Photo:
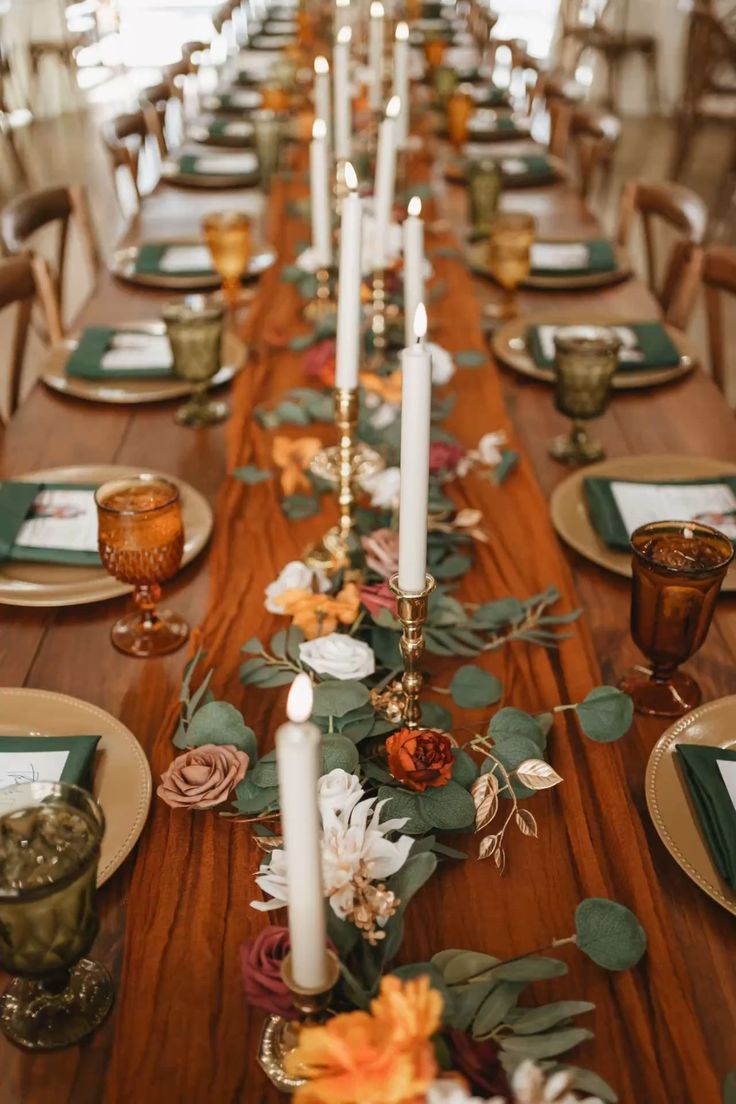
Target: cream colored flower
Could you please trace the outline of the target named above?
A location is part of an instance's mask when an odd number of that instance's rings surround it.
[[[361,485],[371,496],[371,503],[374,507],[393,509],[398,505],[400,490],[401,475],[399,467],[389,467],[363,479]]]
[[[280,614],[284,613],[283,607],[275,600],[286,591],[300,589],[323,593],[329,590],[330,582],[326,575],[318,569],[312,569],[306,566],[303,562],[295,560],[288,563],[283,567],[278,577],[265,588],[265,607],[270,613]]]
[[[450,353],[441,346],[432,342],[426,342],[426,348],[431,353],[432,373],[432,380],[433,384],[440,386],[447,384],[452,378],[456,371],[453,359]]]
[[[318,674],[341,680],[361,680],[375,672],[375,655],[369,645],[346,634],[334,632],[299,645],[299,659]]]

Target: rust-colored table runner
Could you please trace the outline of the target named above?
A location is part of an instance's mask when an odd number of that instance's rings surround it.
[[[403,957],[419,962],[445,947],[465,947],[506,955],[525,952],[571,932],[574,908],[584,896],[610,896],[633,908],[647,931],[650,949],[640,968],[620,975],[605,973],[581,955],[570,955],[570,976],[537,987],[543,999],[585,998],[597,1004],[591,1023],[597,1037],[577,1050],[572,1059],[597,1071],[615,1086],[623,1102],[717,1101],[716,1075],[708,1073],[707,1045],[688,996],[688,980],[681,962],[687,949],[672,943],[662,922],[661,891],[629,792],[619,748],[585,741],[568,714],[561,714],[551,736],[551,761],[565,781],[558,789],[538,796],[534,804],[540,839],[513,839],[504,878],[488,863],[476,863],[477,840],[467,838],[468,861],[445,865],[409,907]],[[245,1007],[240,985],[237,944],[261,928],[265,918],[248,906],[257,891],[252,878],[261,856],[248,827],[215,814],[174,812],[156,800],[139,846],[130,894],[113,1055],[105,1099],[110,1104],[161,1101],[251,1101],[276,1098],[254,1060],[262,1015]],[[239,646],[253,634],[266,638],[281,625],[263,606],[263,588],[333,521],[336,509],[328,497],[322,515],[295,523],[280,510],[277,480],[249,486],[228,477],[216,504],[209,608],[201,631],[208,664],[216,668],[212,689],[241,708],[266,751],[284,714],[285,692],[244,689],[238,680]],[[511,594],[523,598],[556,584],[564,611],[577,605],[568,571],[550,525],[548,508],[525,456],[501,487],[475,473],[450,485],[456,504],[481,508],[490,544],[475,546],[475,565],[462,584],[462,598],[481,602]],[[229,450],[230,469],[248,463],[270,468],[272,435],[253,419],[254,407],[276,401],[288,388],[304,384],[300,354],[289,350],[284,342],[302,329],[299,295],[275,270],[264,276],[251,320],[252,360],[234,387]],[[557,653],[518,643],[478,661],[503,680],[505,703],[532,710],[580,700],[599,679],[583,617]],[[427,245],[438,280],[446,281],[446,293],[429,311],[435,340],[451,351],[485,348],[472,281],[461,260],[435,248],[448,241],[429,234]],[[509,428],[493,363],[459,369],[448,387],[458,398],[447,426],[469,447],[490,430]],[[307,224],[286,216],[286,204],[304,191],[299,181],[276,185],[271,215],[282,260],[291,260],[297,239],[306,237]],[[150,759],[155,781],[171,760],[176,707],[162,702],[163,722]],[[446,685],[456,662],[431,659],[434,682]],[[277,431],[330,437],[329,426]]]

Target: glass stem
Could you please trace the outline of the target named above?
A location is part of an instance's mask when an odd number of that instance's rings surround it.
[[[144,584],[136,587],[134,593],[134,600],[141,614],[141,625],[144,630],[149,631],[154,628],[158,622],[156,608],[161,596],[161,587],[157,584]]]
[[[241,288],[240,277],[227,277],[223,280],[222,289],[223,295],[230,310],[234,311],[238,302]]]
[[[506,288],[506,314],[508,318],[514,318],[518,315],[517,298],[517,288]]]
[[[70,970],[63,969],[58,971],[47,977],[42,979],[40,983],[42,989],[47,993],[54,996],[59,996],[65,991],[69,984],[70,978]]]
[[[571,444],[578,449],[588,443],[588,435],[585,423],[577,419],[573,419],[571,427],[570,436]]]

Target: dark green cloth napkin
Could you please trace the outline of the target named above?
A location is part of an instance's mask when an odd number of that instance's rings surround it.
[[[583,268],[532,268],[532,274],[542,276],[550,275],[561,276],[581,276],[596,273],[610,272],[616,270],[616,259],[611,243],[605,239],[592,239],[584,242],[588,252],[588,263]]]
[[[736,889],[736,812],[718,766],[718,760],[736,762],[736,751],[701,745],[680,743],[675,746],[683,775],[694,806],[707,847],[721,876],[732,888]]]
[[[0,561],[7,560],[64,564],[72,566],[99,566],[100,560],[97,551],[86,551],[58,548],[32,548],[16,544],[16,538],[23,522],[29,513],[36,495],[43,490],[97,490],[97,485],[19,482],[2,482],[0,486]],[[21,517],[20,511],[25,503],[25,509]]]
[[[66,366],[66,372],[68,376],[93,380],[108,380],[132,378],[147,378],[154,379],[173,376],[173,368],[164,366],[159,369],[143,369],[135,367],[112,370],[101,368],[101,361],[118,331],[112,327],[90,327],[85,329],[76,347],[71,353]]]
[[[165,253],[170,249],[183,243],[166,242],[145,243],[139,248],[135,264],[135,271],[140,274],[155,275],[170,275],[192,277],[212,275],[214,269],[212,265],[206,268],[186,270],[179,270],[175,272],[163,272],[161,268],[161,262]]]
[[[95,750],[101,737],[97,734],[59,737],[49,736],[30,737],[24,736],[0,736],[0,753],[29,754],[36,762],[39,781],[59,781],[90,788],[92,780],[92,766]],[[41,758],[44,752],[69,752],[60,778],[44,776]],[[19,778],[19,782],[26,781],[25,777]],[[29,776],[28,781],[35,780]]]
[[[692,486],[726,484],[736,496],[736,477],[725,475],[718,478],[686,480],[634,480],[587,477],[583,479],[583,492],[591,522],[596,531],[608,546],[623,551],[629,551],[630,547],[629,534],[622,518],[611,488],[613,482],[634,483],[638,482],[653,483],[663,486]]]
[[[516,157],[510,155],[500,160],[512,160],[523,162],[525,166],[525,173],[504,173],[502,163],[501,169],[504,182],[510,184],[526,175],[539,178],[541,180],[555,177],[551,164],[546,156],[533,154],[524,156]]]
[[[643,355],[642,359],[635,361],[622,360],[619,365],[618,372],[636,371],[646,369],[665,369],[675,367],[680,362],[680,353],[661,322],[656,322],[627,324],[627,328],[634,332],[639,347]],[[553,367],[553,359],[546,357],[540,339],[538,327],[532,326],[527,331],[526,337],[527,347],[538,367],[548,369]]]

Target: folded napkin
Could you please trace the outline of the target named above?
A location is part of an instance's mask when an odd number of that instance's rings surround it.
[[[211,137],[227,137],[247,139],[253,135],[254,131],[254,127],[252,123],[238,120],[232,121],[216,118],[210,124],[208,128],[208,132]]]
[[[559,275],[580,276],[589,274],[610,272],[616,270],[616,259],[611,243],[605,239],[596,239],[582,242],[537,242],[532,247],[532,274],[537,275]]]
[[[475,103],[484,106],[507,106],[510,102],[508,90],[492,86],[477,85],[472,88],[470,94]]]
[[[540,181],[553,178],[555,174],[548,158],[542,154],[537,155],[531,154],[526,156],[503,158],[500,163],[502,175],[510,182],[519,177],[537,177]]]
[[[701,745],[680,743],[676,745],[678,759],[707,847],[721,876],[732,888],[736,890],[736,808],[734,802],[736,791],[736,751]]]
[[[610,326],[623,341],[620,356],[619,371],[628,371],[644,369],[665,369],[677,366],[680,361],[680,353],[661,322],[657,322],[637,323],[626,326]],[[541,368],[552,369],[554,361],[554,335],[558,327],[550,325],[531,326],[526,334],[527,347],[537,366]]]
[[[89,788],[92,781],[92,767],[95,750],[100,739],[100,735],[56,736],[0,736],[0,789],[16,784],[33,781],[65,782]],[[0,798],[0,811],[5,811],[2,798]]]
[[[731,536],[725,519],[736,503],[736,477],[726,475],[708,479],[651,482],[595,477],[586,477],[583,481],[583,492],[590,520],[597,533],[609,547],[628,552],[630,533],[640,525],[653,521],[666,520],[674,516],[700,520],[724,531]],[[719,522],[719,509],[725,518]]]
[[[221,107],[243,110],[254,110],[260,107],[263,99],[262,95],[259,91],[251,89],[236,89],[230,92],[218,94],[215,98]]]
[[[179,168],[182,173],[194,175],[225,175],[250,176],[258,170],[258,160],[255,154],[247,152],[234,154],[215,154],[203,156],[192,154],[182,155],[179,160]]]
[[[172,376],[172,358],[168,339],[163,335],[132,331],[117,331],[111,327],[90,327],[85,330],[67,362],[66,373],[71,377],[95,380],[133,378],[159,378]]]
[[[159,242],[143,243],[138,251],[135,264],[136,273],[148,275],[163,275],[199,276],[211,275],[214,270],[210,252],[205,245]]]
[[[97,517],[93,496],[96,486],[73,484],[47,484],[7,481],[0,484],[0,560],[10,560],[67,564],[79,566],[100,565],[97,548]]]

